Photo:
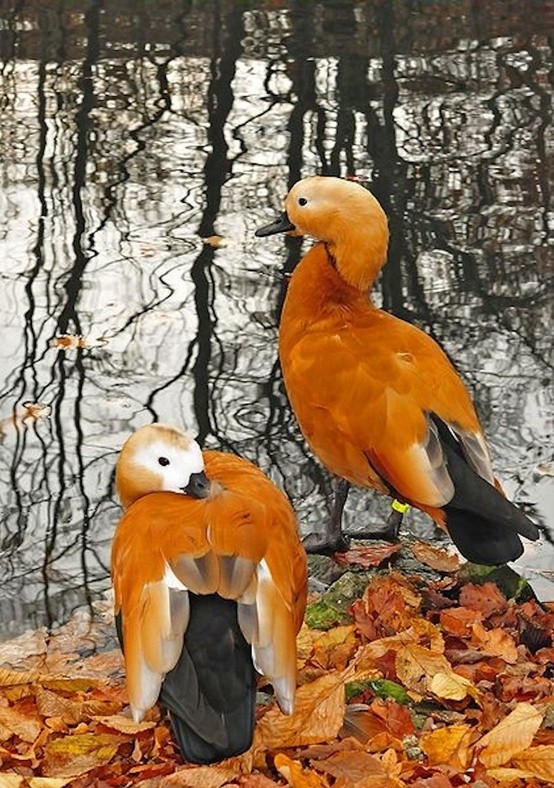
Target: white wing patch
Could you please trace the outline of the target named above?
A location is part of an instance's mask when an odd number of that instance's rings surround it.
[[[264,558],[258,565],[256,571],[257,583],[255,599],[250,603],[252,588],[247,589],[243,597],[238,599],[238,621],[245,638],[252,646],[253,660],[257,671],[263,674],[272,683],[278,703],[284,713],[290,714],[293,708],[296,683],[296,650],[295,639],[291,622],[291,611],[274,582],[267,563]]]

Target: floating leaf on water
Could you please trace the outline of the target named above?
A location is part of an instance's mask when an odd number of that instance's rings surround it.
[[[105,337],[99,337],[95,339],[84,337],[80,335],[64,334],[51,339],[50,346],[59,350],[70,350],[90,348],[103,346],[107,344],[109,340]]]
[[[229,242],[227,238],[217,235],[213,235],[208,237],[202,237],[202,240],[205,245],[209,245],[213,248],[221,248],[227,246]]]

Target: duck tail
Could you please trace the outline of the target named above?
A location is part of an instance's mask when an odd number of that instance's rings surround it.
[[[244,638],[238,624],[236,602],[222,598],[215,594],[202,596],[189,593],[190,605],[190,618],[184,640],[184,646],[177,665],[165,677],[160,695],[160,702],[169,710],[173,731],[180,748],[183,759],[202,764],[213,763],[244,752],[251,746],[255,721],[256,678],[251,655],[251,648]]]
[[[520,535],[535,541],[540,535],[538,527],[494,486],[477,474],[467,462],[459,444],[444,422],[433,416],[439,431],[448,466],[448,471],[454,485],[455,492],[450,502],[443,507],[447,529],[455,545],[466,559],[476,563],[496,565],[517,559],[524,552]]]

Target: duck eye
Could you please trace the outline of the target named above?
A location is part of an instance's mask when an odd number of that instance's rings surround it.
[[[168,466],[170,463],[169,459],[165,457],[161,456],[163,457],[159,457],[158,460],[159,465],[164,466]]]
[[[302,197],[301,196],[298,200],[298,204],[301,206],[305,206],[306,205],[308,201],[306,198]]]

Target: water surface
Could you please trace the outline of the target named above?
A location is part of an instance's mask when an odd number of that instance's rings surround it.
[[[66,619],[73,608],[109,587],[109,549],[119,510],[112,485],[115,454],[131,430],[156,418],[188,428],[204,445],[236,452],[260,464],[293,500],[304,532],[322,526],[328,516],[329,477],[307,451],[287,403],[276,357],[277,324],[288,275],[304,248],[297,239],[255,239],[254,229],[272,218],[291,184],[306,174],[354,175],[367,182],[387,210],[392,230],[389,261],[374,295],[385,308],[429,331],[454,359],[474,395],[490,442],[496,468],[509,494],[553,526],[551,387],[552,273],[552,49],[545,3],[505,0],[482,2],[126,2],[4,2],[0,24],[0,244],[0,366],[1,621],[3,635]],[[387,501],[358,492],[349,499],[347,525],[351,531],[381,522],[388,511]],[[549,544],[531,550],[523,562],[541,590],[554,553]],[[405,526],[434,540],[435,528],[413,516]],[[219,247],[201,241],[216,234],[225,240]]]

